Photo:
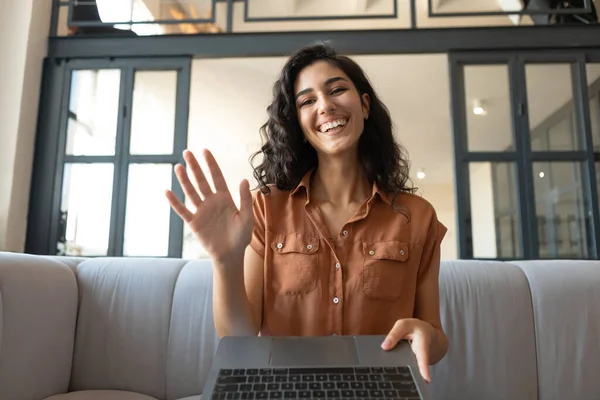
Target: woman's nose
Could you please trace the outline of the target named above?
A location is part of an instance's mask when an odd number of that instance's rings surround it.
[[[334,102],[332,102],[330,98],[326,96],[320,96],[318,100],[318,110],[319,114],[325,114],[335,110],[335,106]]]

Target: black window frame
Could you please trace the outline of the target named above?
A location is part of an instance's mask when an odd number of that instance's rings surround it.
[[[157,163],[174,165],[183,162],[182,153],[187,145],[187,134],[189,111],[191,57],[170,58],[46,60],[44,71],[43,85],[31,189],[26,246],[26,252],[37,254],[57,254],[56,246],[64,229],[61,225],[61,207],[64,165],[76,163],[114,163],[109,239],[107,256],[123,256],[126,202],[129,165]],[[121,71],[118,120],[114,155],[99,156],[66,154],[66,146],[72,71],[117,69]],[[131,113],[135,73],[139,71],[163,71],[177,71],[173,153],[164,155],[154,154],[132,155],[128,153],[131,135]],[[181,255],[183,239],[183,222],[171,209],[168,252],[167,257],[177,257]],[[171,190],[182,199],[183,192],[173,171]]]
[[[586,63],[593,63],[600,59],[600,53],[595,50],[582,51],[576,50],[523,50],[511,51],[451,52],[449,57],[453,131],[454,129],[455,175],[459,258],[474,259],[470,196],[471,190],[469,182],[469,164],[473,162],[516,162],[517,201],[519,217],[521,223],[519,236],[522,255],[519,259],[539,259],[538,230],[535,208],[535,197],[534,188],[531,182],[533,178],[533,163],[543,161],[559,161],[582,162],[586,173],[582,174],[583,194],[590,207],[592,223],[590,229],[590,250],[587,259],[600,259],[600,221],[598,199],[598,189],[595,164],[600,158],[600,153],[595,153],[590,121],[589,98],[587,83]],[[583,133],[583,150],[563,151],[531,151],[531,132],[529,124],[526,78],[526,65],[535,64],[557,64],[571,64],[572,87],[576,113],[575,117],[579,132]],[[484,152],[468,151],[467,140],[466,109],[464,87],[464,67],[470,65],[500,65],[507,65],[509,72],[509,87],[514,148],[512,152]],[[514,259],[498,257],[496,259],[509,261]]]

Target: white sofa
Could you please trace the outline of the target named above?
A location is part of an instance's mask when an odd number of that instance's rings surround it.
[[[0,252],[0,400],[100,400],[199,399],[218,341],[214,330],[212,311],[211,266],[209,260],[103,258],[83,259],[37,256]],[[531,400],[536,399],[600,400],[600,261],[541,261],[510,263],[471,261],[442,262],[440,280],[442,321],[450,341],[450,350],[444,360],[432,368],[431,390],[435,399]]]

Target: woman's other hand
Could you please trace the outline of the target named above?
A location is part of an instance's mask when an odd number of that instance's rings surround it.
[[[421,320],[412,318],[398,320],[383,342],[381,347],[385,350],[391,350],[396,347],[399,341],[404,339],[409,341],[412,350],[416,357],[419,369],[422,376],[427,383],[430,383],[431,379],[429,364],[430,366],[430,349],[435,340],[437,333],[436,329],[430,324]]]

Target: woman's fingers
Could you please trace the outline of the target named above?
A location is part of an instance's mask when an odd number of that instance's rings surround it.
[[[208,197],[214,194],[213,190],[210,185],[195,156],[188,149],[183,152],[184,158],[197,184],[197,189],[192,183],[184,166],[180,164],[175,165],[175,173],[186,197],[190,200],[197,210]],[[213,155],[208,150],[204,150],[203,155],[205,159],[215,188],[217,193],[224,193],[233,202],[225,180],[221,170]],[[188,222],[192,219],[194,214],[187,209],[171,191],[167,191],[167,196],[172,207],[184,221]],[[248,182],[246,181],[241,192],[245,210],[251,212],[251,196]],[[230,206],[225,204],[226,207]]]
[[[240,214],[246,218],[253,218],[252,201],[252,194],[251,194],[248,180],[245,179],[240,182]]]
[[[205,159],[211,175],[213,183],[215,187],[216,191],[228,192],[228,188],[226,182],[224,178],[221,170],[213,155],[209,150],[206,149],[202,152]]]
[[[190,200],[195,207],[198,208],[202,202],[202,200],[197,191],[190,180],[185,169],[182,165],[178,164],[175,167],[175,173],[182,188],[185,194]]]
[[[177,197],[172,191],[166,189],[165,194],[171,206],[184,222],[189,223],[193,218],[193,213],[189,210],[187,208]]]
[[[197,160],[191,151],[185,150],[183,153],[184,158],[193,175],[196,182],[201,195],[205,198],[214,192],[212,190]]]

